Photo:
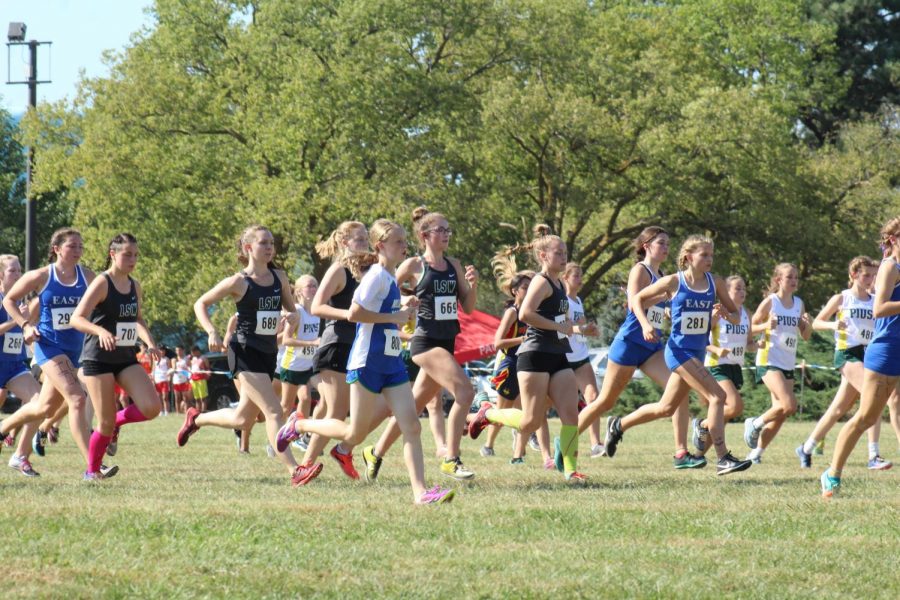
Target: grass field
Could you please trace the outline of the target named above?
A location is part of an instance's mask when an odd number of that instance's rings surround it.
[[[509,433],[500,433],[496,458],[480,458],[475,441],[464,442],[464,457],[479,477],[461,490],[454,504],[437,507],[414,507],[399,451],[387,457],[378,485],[349,482],[328,457],[321,477],[306,488],[292,489],[283,468],[264,455],[262,427],[255,429],[251,456],[237,455],[231,431],[203,429],[181,450],[173,442],[180,418],[172,416],[125,428],[115,461],[122,469],[116,478],[93,485],[80,481],[83,466],[65,427],[62,441],[33,463],[42,476],[31,481],[8,469],[1,476],[4,592],[14,597],[418,597],[422,598],[715,597],[813,597],[900,598],[897,554],[900,549],[900,469],[870,474],[864,467],[865,447],[858,447],[845,474],[843,496],[827,503],[819,498],[818,479],[827,457],[818,457],[812,471],[800,471],[792,450],[809,431],[809,424],[787,424],[759,466],[727,478],[717,478],[712,465],[701,471],[674,471],[671,466],[671,427],[659,422],[628,432],[616,458],[581,461],[592,482],[586,489],[567,489],[558,473],[543,470],[533,452],[523,467],[508,465]],[[727,437],[736,455],[745,454],[738,425],[730,425]],[[897,445],[886,428],[882,453],[896,460]],[[435,461],[428,458],[428,483],[440,483]],[[434,447],[427,432],[423,439],[431,457]]]

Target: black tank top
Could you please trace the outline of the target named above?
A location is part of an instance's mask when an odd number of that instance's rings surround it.
[[[245,274],[241,273],[248,285],[246,292],[236,303],[238,317],[236,329],[235,340],[240,344],[267,353],[277,354],[277,345],[276,332],[281,313],[282,301],[282,286],[280,278],[270,270],[273,277],[273,283],[267,286],[258,284]]]
[[[546,330],[528,326],[525,340],[518,350],[523,353],[533,351],[557,354],[564,354],[572,352],[566,335],[554,330]],[[568,311],[568,298],[561,282],[558,288],[543,272],[537,275],[544,277],[551,287],[552,294],[542,301],[538,307],[536,312],[541,316],[552,321],[561,322],[566,318]]]
[[[420,302],[417,312],[417,321],[414,336],[445,340],[454,339],[460,331],[460,327],[458,319],[458,288],[457,273],[450,261],[446,259],[447,269],[443,271],[432,268],[422,256],[423,273],[414,289],[415,295],[419,298]]]
[[[352,345],[356,332],[356,324],[345,320],[334,320],[326,320],[322,330],[320,348],[337,343]],[[342,290],[330,298],[328,305],[334,308],[342,310],[349,310],[353,296],[359,284],[349,269],[344,268],[345,276],[345,284]]]
[[[108,273],[103,273],[107,283],[107,297],[95,307],[90,317],[91,323],[100,326],[118,338],[116,348],[112,351],[104,350],[100,345],[98,337],[92,334],[85,335],[81,360],[93,361],[109,364],[124,364],[136,362],[138,336],[137,331],[138,302],[134,280],[128,276],[129,290],[125,295],[117,290]]]

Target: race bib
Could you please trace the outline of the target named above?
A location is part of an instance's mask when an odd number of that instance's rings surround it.
[[[665,316],[665,310],[657,305],[652,305],[647,311],[646,315],[652,326],[657,329],[662,329]]]
[[[59,331],[68,330],[72,328],[70,321],[72,315],[74,311],[75,307],[62,307],[51,309],[52,327],[54,330]]]
[[[868,327],[865,327],[858,329],[857,334],[860,340],[867,344],[873,339],[874,335],[874,330]]]
[[[456,320],[458,317],[458,300],[456,296],[435,296],[435,320],[441,321],[446,320]]]
[[[310,358],[314,357],[317,349],[315,346],[303,346],[301,350],[301,356],[306,358]]]
[[[134,322],[121,322],[116,324],[116,336],[117,340],[116,345],[120,347],[132,347],[136,345],[138,337],[137,332],[137,324]]]
[[[384,355],[391,357],[396,357],[400,356],[402,348],[402,343],[397,331],[394,329],[384,329],[385,337]]]
[[[790,350],[797,350],[797,336],[793,334],[784,334],[783,337],[784,346]]]
[[[556,323],[561,324],[565,322],[567,318],[567,315],[557,315],[554,320]],[[558,339],[566,339],[566,334],[557,330]]]
[[[731,355],[736,358],[741,358],[744,356],[745,352],[745,347],[743,346],[737,346],[731,349]]]
[[[7,332],[4,337],[4,341],[2,351],[7,354],[20,355],[24,347],[24,335],[21,333],[17,333]]]
[[[255,331],[255,334],[260,335],[275,335],[280,315],[280,311],[257,311],[257,323]]]
[[[709,330],[709,314],[705,312],[684,312],[681,316],[681,334],[686,335],[706,334]]]

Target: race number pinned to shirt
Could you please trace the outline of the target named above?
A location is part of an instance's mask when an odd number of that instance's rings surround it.
[[[24,347],[24,335],[21,333],[17,333],[7,332],[4,337],[2,352],[6,354],[20,355]]]
[[[301,351],[301,355],[306,358],[310,358],[314,357],[317,349],[316,346],[311,346],[307,345],[302,347]]]
[[[280,315],[280,311],[257,311],[257,323],[255,331],[255,334],[260,335],[275,335]]]
[[[681,316],[681,334],[686,335],[706,334],[709,330],[709,314],[705,312],[684,312]]]
[[[52,308],[51,313],[52,321],[54,330],[59,331],[72,329],[70,322],[70,320],[75,308],[73,305],[68,307]]]
[[[657,329],[662,329],[665,316],[665,310],[657,305],[652,305],[647,311],[646,315],[652,326]]]
[[[402,342],[396,329],[384,329],[385,339],[384,355],[391,357],[396,357],[400,356],[402,348]]]
[[[435,303],[435,320],[441,321],[446,320],[457,320],[458,316],[458,300],[456,296],[436,296],[434,301]]]
[[[561,324],[565,322],[567,318],[567,315],[557,315],[554,319],[555,323]],[[567,335],[563,332],[557,331],[558,339],[566,339]]]
[[[792,334],[783,334],[783,341],[785,347],[791,350],[796,350],[797,346],[797,336]]]
[[[138,336],[137,335],[137,324],[134,322],[121,322],[116,324],[116,336],[117,340],[116,345],[120,347],[132,347],[136,345]]]

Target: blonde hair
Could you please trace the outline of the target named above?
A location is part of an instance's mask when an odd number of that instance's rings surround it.
[[[877,268],[880,264],[870,257],[861,255],[853,258],[850,262],[848,267],[849,281],[849,285],[853,286],[853,277],[860,273],[865,268]]]
[[[563,274],[563,278],[568,277],[573,271],[577,270],[583,273],[584,271],[582,267],[579,263],[570,261],[566,265]]]
[[[318,280],[312,275],[308,274],[304,274],[297,278],[294,283],[293,288],[293,294],[295,299],[299,301],[301,297],[299,292],[300,288],[305,280],[310,280],[314,282],[318,287]]]
[[[886,243],[890,237],[898,238],[896,242],[900,243],[900,216],[891,219],[886,222],[880,231],[882,243]]]
[[[737,281],[741,281],[746,286],[746,282],[742,276],[738,275],[731,275],[725,279],[726,289],[730,289],[731,285]]]
[[[677,260],[677,265],[679,270],[685,270],[688,264],[688,255],[689,255],[697,251],[701,246],[705,245],[714,246],[713,241],[708,237],[700,235],[692,235],[684,241],[679,252]]]
[[[560,237],[552,234],[549,226],[545,224],[538,224],[533,227],[534,240],[527,244],[517,244],[513,246],[509,246],[497,253],[492,261],[492,265],[496,262],[507,257],[511,257],[518,253],[523,253],[530,252],[536,262],[540,265],[541,263],[540,254],[547,251],[554,242],[564,243]]]
[[[785,262],[777,265],[774,269],[767,289],[767,293],[772,294],[777,293],[780,288],[780,279],[782,276],[784,271],[791,269],[799,273],[799,269],[794,264]]]
[[[424,206],[419,206],[414,209],[412,215],[413,230],[416,236],[416,242],[420,249],[425,249],[425,244],[424,240],[425,235],[434,223],[439,220],[447,220],[443,214],[435,212],[431,212]]]
[[[58,247],[64,244],[69,239],[67,238],[75,236],[82,237],[79,231],[70,227],[56,229],[52,235],[49,245],[48,262],[52,263],[56,261],[57,256],[54,247]]]
[[[356,253],[346,256],[344,260],[346,266],[356,280],[360,280],[366,271],[370,267],[378,262],[378,252],[377,244],[385,241],[394,233],[399,231],[401,235],[406,235],[406,231],[401,225],[386,219],[377,219],[369,229],[369,241],[370,245],[375,251],[373,252],[369,251],[361,253]]]
[[[344,221],[326,238],[316,243],[315,248],[316,252],[322,259],[331,257],[336,262],[341,260],[349,251],[343,243],[350,238],[355,230],[360,229],[365,231],[366,227],[363,223],[356,221]]]
[[[641,232],[632,242],[635,257],[638,262],[643,261],[646,256],[646,250],[643,246],[649,244],[660,235],[668,235],[667,231],[661,227],[657,226],[649,226],[644,229]]]
[[[514,256],[506,255],[501,251],[494,256],[491,261],[491,266],[499,288],[504,294],[510,297],[514,297],[514,292],[522,283],[526,279],[533,279],[535,272],[530,270],[518,270]]]
[[[7,265],[14,260],[19,261],[18,256],[11,254],[0,254],[0,272],[6,269]]]
[[[251,225],[243,230],[237,241],[237,258],[240,263],[246,267],[249,263],[249,256],[245,250],[245,246],[251,244],[256,239],[256,235],[262,231],[267,232],[274,237],[270,229],[261,225]],[[278,268],[272,260],[267,264],[270,269]]]

